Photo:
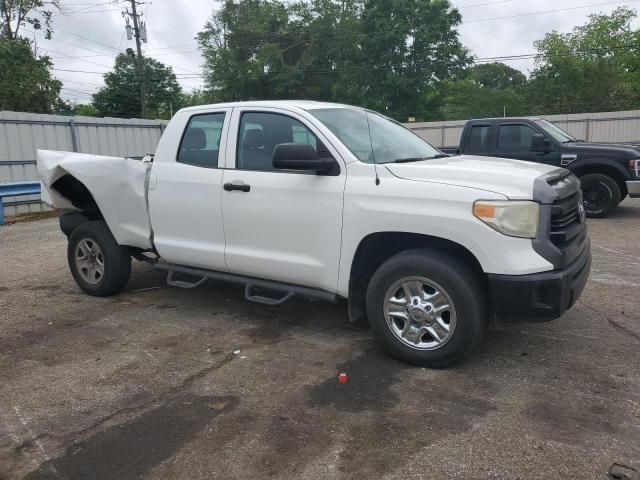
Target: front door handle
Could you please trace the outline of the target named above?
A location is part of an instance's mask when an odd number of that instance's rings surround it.
[[[235,190],[245,192],[249,192],[250,190],[250,185],[244,183],[239,181],[235,181],[233,182],[224,184],[223,187],[225,191],[233,191]]]

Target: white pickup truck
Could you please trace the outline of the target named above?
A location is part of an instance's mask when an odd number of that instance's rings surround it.
[[[591,259],[578,179],[566,170],[528,162],[469,156],[448,157],[401,125],[377,113],[356,107],[307,101],[272,101],[207,105],[180,110],[165,129],[154,156],[141,160],[52,151],[38,151],[38,172],[43,185],[43,200],[55,208],[70,210],[59,218],[62,230],[69,237],[68,262],[76,282],[87,294],[112,295],[125,287],[131,273],[131,257],[152,263],[166,273],[169,285],[191,288],[211,279],[243,283],[247,300],[277,306],[294,295],[332,301],[346,299],[351,320],[366,318],[389,353],[414,364],[440,368],[462,359],[479,344],[489,315],[543,321],[559,317],[577,300],[588,278]]]

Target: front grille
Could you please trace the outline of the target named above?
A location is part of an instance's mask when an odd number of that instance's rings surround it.
[[[575,189],[570,195],[555,201],[551,207],[550,234],[550,240],[562,253],[565,265],[571,262],[582,252],[587,238],[586,223],[581,218],[580,209],[580,205],[582,201],[582,196],[579,190]]]

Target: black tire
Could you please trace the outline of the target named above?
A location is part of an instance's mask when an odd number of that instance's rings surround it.
[[[397,254],[382,264],[374,274],[369,284],[367,292],[367,312],[370,324],[379,340],[390,354],[408,363],[431,368],[444,368],[460,362],[475,350],[481,342],[485,328],[487,307],[486,303],[485,290],[478,275],[464,263],[454,257],[436,249],[416,249]],[[419,350],[407,345],[396,336],[387,322],[384,310],[385,297],[390,289],[399,281],[409,277],[422,277],[434,282],[445,291],[456,311],[456,324],[448,340],[440,346],[432,350]]]
[[[606,175],[597,173],[582,175],[580,178],[582,186],[583,200],[586,216],[592,218],[602,218],[608,216],[618,205],[622,199],[622,195],[620,187],[614,179]]]
[[[68,264],[75,281],[82,290],[93,296],[109,296],[121,291],[126,285],[130,277],[131,269],[131,258],[127,247],[118,244],[104,221],[92,221],[83,223],[73,230],[69,238],[67,253]],[[88,274],[82,272],[76,261],[76,257],[80,243],[84,241],[89,241],[88,245],[97,244],[102,260],[103,272],[93,284],[85,278]]]

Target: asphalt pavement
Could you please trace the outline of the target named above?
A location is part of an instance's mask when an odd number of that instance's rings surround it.
[[[255,479],[259,478],[604,479],[613,462],[640,468],[640,200],[626,200],[611,219],[588,220],[594,259],[590,280],[578,304],[560,319],[544,324],[499,322],[489,333],[481,350],[464,364],[448,370],[429,370],[406,365],[387,356],[374,341],[367,327],[348,323],[346,306],[296,299],[276,309],[245,302],[242,287],[211,282],[191,291],[164,286],[164,275],[137,261],[127,291],[110,298],[94,298],[79,292],[66,266],[66,241],[54,218],[0,227],[0,479]],[[348,373],[348,383],[338,383],[340,372]]]

